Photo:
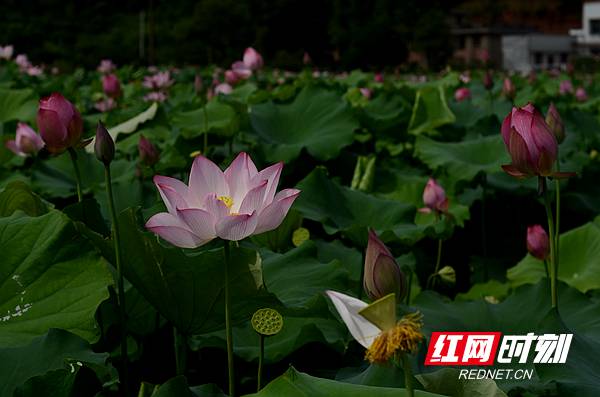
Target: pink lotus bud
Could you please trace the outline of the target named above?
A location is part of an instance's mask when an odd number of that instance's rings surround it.
[[[587,101],[588,97],[586,92],[584,88],[582,87],[578,87],[575,93],[575,95],[576,99],[580,102],[584,102]]]
[[[379,83],[383,83],[384,82],[384,78],[383,73],[379,72],[377,73],[376,73],[374,78],[375,82]]]
[[[574,90],[571,80],[564,80],[560,82],[559,87],[559,93],[562,95],[571,94],[575,91]]]
[[[142,135],[140,135],[140,139],[138,145],[139,158],[141,163],[149,167],[151,167],[158,163],[160,157],[158,149],[146,138]]]
[[[225,74],[225,80],[228,84],[233,85],[235,85],[240,79],[240,77],[232,70],[226,70],[224,76]]]
[[[53,153],[59,153],[67,149],[76,145],[80,142],[83,129],[83,122],[79,113],[73,104],[66,99],[59,93],[54,93],[49,96],[40,100],[37,116],[37,123],[41,136],[45,143],[48,150]]]
[[[550,251],[549,244],[549,238],[546,232],[541,225],[537,225],[527,227],[527,248],[530,254],[538,259],[542,260],[546,260],[549,255]]]
[[[448,210],[448,206],[449,202],[447,198],[444,190],[433,178],[429,178],[423,192],[423,200],[425,207],[418,210],[424,213],[434,212],[439,213],[446,213]]]
[[[113,74],[107,74],[102,77],[102,84],[104,93],[109,97],[114,99],[118,98],[121,94],[121,88],[119,80],[117,76]]]
[[[261,55],[255,50],[251,46],[245,50],[243,57],[243,62],[249,69],[253,70],[257,70],[263,67],[263,59]]]
[[[380,239],[373,230],[369,230],[369,234],[368,243],[365,255],[364,270],[364,278],[363,287],[370,299],[375,300],[383,297],[395,292],[397,301],[402,301],[407,292],[407,285],[406,278],[390,251]]]
[[[545,120],[556,139],[559,144],[563,142],[565,138],[565,128],[559,113],[554,104],[555,103],[551,103],[548,109]]]
[[[97,158],[100,161],[106,166],[110,164],[114,158],[115,152],[115,145],[113,140],[109,133],[103,124],[99,120],[97,127],[94,146],[94,151]]]
[[[506,77],[503,82],[503,87],[502,91],[503,95],[512,100],[513,100],[516,94],[516,89],[512,81],[509,77]]]
[[[465,87],[461,87],[456,90],[454,95],[456,102],[460,102],[467,99],[471,97],[471,93],[469,89]]]
[[[31,64],[26,54],[20,54],[16,56],[15,61],[15,62],[20,69],[23,70],[24,70],[31,66]]]
[[[311,58],[308,52],[304,52],[303,57],[303,64],[306,65],[310,65],[312,62]]]
[[[214,90],[215,95],[221,94],[225,95],[229,95],[232,91],[233,90],[232,86],[226,83],[222,83],[218,85],[217,85]]]
[[[556,138],[541,114],[531,103],[522,108],[513,107],[512,112],[503,120],[501,131],[506,148],[512,159],[512,164],[502,166],[505,172],[512,176],[520,178],[531,176],[551,176],[553,172],[553,165],[556,160],[558,147]]]
[[[10,60],[12,58],[14,49],[12,45],[7,45],[3,47],[1,45],[0,48],[0,59]]]
[[[10,140],[6,142],[6,147],[17,155],[24,157],[37,154],[44,146],[44,143],[41,137],[27,124],[19,122],[17,125],[16,136],[14,140]]]
[[[487,70],[483,76],[483,84],[486,90],[491,90],[493,87],[494,83],[492,75],[493,74],[489,71],[491,70]]]
[[[115,65],[112,61],[108,59],[104,59],[103,61],[102,59],[97,69],[99,73],[106,74],[110,73],[117,68]]]
[[[245,63],[241,61],[237,61],[232,64],[231,69],[239,79],[243,79],[244,80],[249,78],[252,74],[252,69],[245,64]]]
[[[372,95],[372,91],[370,89],[366,88],[360,88],[360,93],[361,91],[362,96],[368,99],[370,99]]]

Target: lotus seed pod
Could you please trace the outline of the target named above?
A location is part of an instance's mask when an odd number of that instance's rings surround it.
[[[256,332],[262,335],[267,336],[271,336],[276,334],[280,332],[283,326],[283,319],[280,313],[274,309],[268,308],[263,308],[256,311],[253,315],[251,321],[252,326]]]

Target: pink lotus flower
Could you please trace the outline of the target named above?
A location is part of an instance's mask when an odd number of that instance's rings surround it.
[[[41,76],[43,74],[43,70],[42,67],[38,66],[32,66],[34,65],[27,67],[25,71],[26,74],[33,77]]]
[[[107,112],[115,108],[117,104],[116,104],[115,100],[109,97],[99,101],[94,104],[94,108],[103,113]]]
[[[565,138],[565,130],[563,122],[559,113],[554,104],[555,103],[551,103],[548,109],[545,120],[548,126],[554,135],[556,139],[559,144],[563,142]]]
[[[244,62],[240,61],[237,61],[232,64],[231,69],[234,74],[239,78],[237,79],[248,79],[252,74],[252,69],[247,66]]]
[[[187,248],[194,248],[205,244],[217,237],[227,240],[239,241],[251,235],[273,230],[280,225],[300,191],[296,189],[285,189],[276,194],[277,187],[283,166],[281,162],[268,167],[259,172],[248,155],[242,151],[224,172],[210,160],[202,156],[197,156],[194,160],[187,185],[177,179],[156,175],[154,180],[168,212],[158,213],[147,221],[146,228],[178,247]]]
[[[588,98],[587,93],[583,87],[578,87],[576,90],[575,95],[576,99],[580,102],[584,102],[587,101]]]
[[[471,97],[471,93],[469,89],[465,87],[461,87],[456,90],[454,95],[457,102],[460,102]]]
[[[370,229],[369,234],[368,243],[365,255],[364,270],[364,289],[370,299],[374,300],[379,299],[391,293],[395,293],[398,300],[402,301],[407,291],[406,279],[395,259],[385,244],[382,242],[374,231]]]
[[[228,95],[232,92],[233,89],[231,85],[226,83],[221,83],[216,86],[214,90],[214,94],[217,95],[219,94]]]
[[[16,56],[15,61],[15,62],[19,68],[19,69],[24,70],[31,66],[31,64],[26,54],[20,54]]]
[[[139,158],[141,163],[149,167],[153,166],[159,161],[160,155],[158,150],[153,143],[142,135],[140,135],[138,146]]]
[[[0,46],[0,59],[10,60],[12,58],[14,49],[12,45],[7,45],[5,46]]]
[[[37,116],[37,124],[42,138],[45,143],[48,150],[53,153],[59,153],[67,149],[76,145],[80,142],[83,129],[83,122],[79,113],[73,104],[66,99],[59,93],[56,92],[40,100]]]
[[[161,89],[165,89],[171,86],[175,82],[171,79],[169,70],[162,72],[158,72],[151,76],[145,76],[142,85],[147,88],[155,90]]]
[[[445,191],[433,178],[429,178],[423,192],[423,200],[425,207],[418,210],[420,212],[425,213],[429,213],[433,212],[438,213],[447,213],[448,209],[449,201],[446,196]]]
[[[263,67],[263,59],[261,55],[255,50],[251,47],[245,49],[243,57],[243,62],[247,67],[253,71],[259,69]]]
[[[112,71],[116,69],[116,65],[109,59],[102,59],[97,69],[97,71],[103,74],[107,74],[112,72]]]
[[[574,91],[573,86],[571,80],[564,80],[560,82],[559,87],[559,92],[561,95],[572,94]]]
[[[225,80],[227,84],[234,85],[242,78],[232,70],[226,70],[224,76],[225,76]]]
[[[114,99],[119,97],[121,94],[121,88],[119,80],[117,76],[113,74],[107,74],[102,77],[102,85],[104,93],[109,97]]]
[[[383,83],[384,81],[384,77],[383,73],[379,72],[377,73],[376,73],[374,78],[375,82],[379,83]]]
[[[159,91],[155,91],[147,94],[143,97],[143,100],[147,102],[163,102],[167,99],[167,95],[163,92]]]
[[[44,143],[40,135],[37,134],[30,126],[25,123],[19,122],[17,125],[16,136],[14,140],[10,140],[6,142],[6,147],[17,155],[24,157],[37,154],[44,146]]]
[[[459,75],[459,79],[462,83],[467,84],[470,82],[471,78],[470,71],[465,71]]]
[[[511,79],[508,77],[506,77],[503,82],[503,86],[502,91],[503,95],[512,100],[515,97],[516,93],[516,88],[513,83]]]
[[[365,97],[366,99],[370,99],[372,95],[372,91],[368,88],[360,88],[360,92],[364,98]]]
[[[541,225],[537,225],[527,227],[527,249],[531,254],[538,259],[542,260],[546,260],[548,257],[550,252],[549,243],[549,238],[546,232]]]

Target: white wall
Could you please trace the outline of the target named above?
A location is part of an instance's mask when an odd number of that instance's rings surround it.
[[[503,68],[507,70],[512,70],[524,73],[530,72],[532,68],[530,61],[529,46],[529,38],[525,35],[506,35],[502,37],[502,48]]]

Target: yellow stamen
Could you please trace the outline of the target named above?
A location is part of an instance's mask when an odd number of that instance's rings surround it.
[[[421,332],[423,324],[421,320],[422,316],[419,312],[406,315],[392,328],[383,332],[375,339],[373,343],[366,352],[365,358],[372,363],[385,363],[398,351],[406,353],[414,353],[418,350],[418,345],[424,338]]]
[[[222,201],[227,207],[228,209],[229,207],[230,210],[234,203],[232,198],[229,196],[222,196],[218,197],[218,200]]]

